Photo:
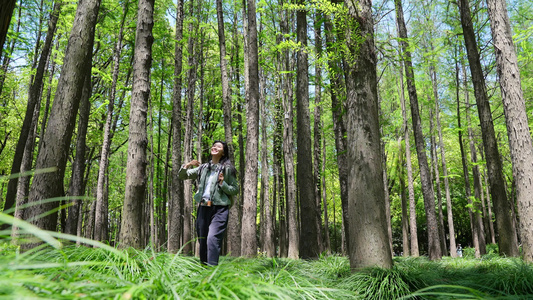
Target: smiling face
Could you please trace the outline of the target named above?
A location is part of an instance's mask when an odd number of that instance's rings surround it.
[[[213,158],[218,161],[218,160],[224,156],[224,147],[222,143],[218,142],[215,142],[211,148],[211,154],[212,158]]]

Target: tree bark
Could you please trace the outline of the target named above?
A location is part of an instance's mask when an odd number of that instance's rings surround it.
[[[414,78],[413,68],[411,58],[411,54],[408,49],[409,47],[407,40],[407,31],[403,15],[403,10],[401,0],[395,0],[397,21],[399,36],[401,39],[401,45],[408,88],[408,92],[410,100],[412,121],[418,160],[419,161],[420,175],[427,223],[428,245],[428,253],[431,260],[441,259],[442,253],[439,239],[438,226],[435,213],[435,198],[433,188],[431,181],[424,140],[418,104],[418,100]]]
[[[253,257],[257,255],[256,221],[257,209],[257,190],[258,168],[258,150],[259,128],[259,85],[258,62],[258,44],[255,0],[247,0],[247,16],[248,24],[247,28],[248,36],[248,51],[247,55],[248,59],[249,81],[249,92],[247,106],[247,129],[246,156],[244,180],[243,191],[244,196],[243,203],[243,211],[241,243],[241,255],[248,257]]]
[[[322,55],[322,14],[317,11],[314,18],[314,24],[315,48],[317,56],[315,66],[315,78],[314,82],[315,88],[315,97],[314,101],[315,105],[314,109],[313,150],[313,164],[315,188],[316,208],[318,224],[318,236],[321,243],[319,247],[320,252],[324,252],[325,249],[329,249],[329,245],[325,244],[330,242],[327,239],[328,231],[327,227],[322,227],[320,221],[322,217],[321,207],[322,205],[322,178],[321,174],[322,164],[322,124],[321,120],[322,106],[321,102],[322,86],[322,63],[321,59]],[[325,217],[327,217],[327,212],[325,211]],[[326,225],[328,220],[324,220]]]
[[[262,117],[261,132],[261,195],[262,210],[261,229],[262,235],[261,239],[262,249],[266,254],[267,257],[274,257],[275,255],[272,216],[272,209],[270,193],[270,182],[269,154],[267,128],[268,121],[267,120],[267,111],[265,97],[265,84],[264,76],[261,76],[263,91],[261,98],[261,113]]]
[[[123,9],[123,13],[118,36],[114,51],[112,80],[111,87],[109,94],[109,101],[104,128],[104,133],[100,157],[97,182],[96,202],[95,221],[95,228],[94,239],[98,241],[104,241],[107,234],[108,226],[107,222],[108,206],[108,199],[104,197],[104,184],[109,162],[110,150],[112,139],[115,132],[111,132],[115,103],[117,82],[119,73],[124,25],[129,6],[129,2],[125,2]]]
[[[44,73],[52,48],[52,44],[55,34],[58,20],[62,5],[62,1],[60,0],[55,3],[48,24],[48,30],[35,73],[33,80],[30,84],[27,106],[18,142],[17,143],[11,169],[11,175],[19,174],[25,147],[31,128],[33,113],[37,104],[40,100],[42,93]],[[4,212],[11,210],[15,203],[18,181],[19,176],[15,176],[9,180],[6,195],[4,206]],[[83,83],[83,78],[79,88],[80,93]],[[86,76],[81,74],[80,77]]]
[[[400,80],[399,83],[399,88],[400,92],[399,95],[401,104],[403,123],[403,129],[405,144],[406,167],[408,184],[409,206],[409,220],[410,242],[410,255],[415,257],[419,256],[418,236],[417,232],[416,209],[416,201],[414,193],[414,183],[412,167],[411,154],[410,138],[406,105],[404,94],[404,88],[403,71],[400,70],[399,75]]]
[[[346,150],[347,148],[346,133],[346,120],[344,116],[345,109],[345,104],[342,100],[344,97],[343,72],[340,66],[340,60],[335,56],[328,59],[328,66],[331,71],[331,81],[330,92],[333,120],[333,128],[335,136],[335,143],[337,155],[337,165],[339,174],[340,194],[341,199],[343,232],[347,232],[349,227],[348,207],[347,166]],[[336,52],[335,29],[330,18],[326,16],[325,26],[326,44],[328,55],[334,55]],[[348,248],[350,241],[345,240]],[[344,241],[341,246],[344,250]]]
[[[197,46],[196,35],[190,34],[188,40],[188,54],[189,52],[188,63],[189,67],[188,72],[187,95],[184,141],[184,161],[189,163],[193,158],[193,140],[192,140],[194,128],[194,96],[196,91],[197,71],[197,55],[195,47]],[[192,210],[194,204],[192,200],[193,197],[192,184],[190,180],[184,182],[184,207],[183,236],[183,253],[189,255],[193,253],[193,243],[190,242],[193,238],[193,229]],[[195,32],[199,25],[193,21],[189,23],[189,32]],[[194,1],[191,1],[189,11],[192,15],[194,11]]]
[[[298,230],[297,211],[297,204],[296,187],[294,166],[293,131],[293,89],[293,77],[290,72],[291,68],[289,49],[286,49],[282,52],[283,68],[286,73],[284,77],[283,92],[284,127],[283,132],[283,145],[286,187],[286,202],[287,219],[286,227],[288,230],[288,252],[287,257],[293,259],[299,259],[299,244],[300,234]],[[282,18],[280,22],[281,32],[285,35],[284,40],[290,31],[289,26],[289,11],[283,9]]]
[[[346,40],[350,55],[356,59],[347,63],[346,87],[347,95],[347,139],[349,143],[347,148],[348,180],[348,213],[350,217],[350,225],[347,237],[350,241],[348,252],[352,270],[358,270],[367,267],[375,266],[385,268],[392,268],[392,258],[388,235],[385,209],[385,205],[379,124],[379,120],[376,67],[377,59],[375,52],[373,21],[371,0],[361,0],[356,7],[351,1],[345,1],[349,15],[349,22]],[[356,41],[351,39],[354,34],[359,35],[363,40]]]
[[[307,27],[306,12],[300,9],[297,13],[297,40],[300,45],[297,55],[297,84],[296,82],[297,124],[297,185],[300,203],[300,222],[307,225],[300,227],[300,257],[305,259],[314,258],[318,258],[320,251],[319,225],[316,213],[316,203],[315,188],[309,187],[315,187],[313,167],[313,162],[309,155],[312,153],[311,140],[311,132],[309,110],[309,84],[308,65],[307,44]],[[300,0],[300,4],[304,3]]]
[[[533,220],[533,185],[531,181],[533,174],[533,147],[529,128],[527,115],[515,48],[513,44],[511,28],[505,0],[487,0],[488,10],[494,46],[496,54],[496,64],[503,101],[512,162],[517,194],[518,211],[520,228],[520,235],[525,262],[533,262]]]
[[[456,257],[456,245],[454,224],[453,217],[452,206],[448,176],[447,166],[445,152],[444,143],[441,124],[440,119],[440,104],[438,96],[437,79],[435,69],[436,68],[432,67],[431,72],[433,95],[435,100],[436,110],[436,118],[438,134],[439,141],[438,142],[441,154],[441,161],[443,173],[446,202],[449,241],[450,246],[449,251],[451,257]]]
[[[43,203],[43,200],[64,196],[63,182],[70,144],[85,78],[87,73],[86,69],[90,67],[88,58],[92,50],[94,35],[100,0],[88,0],[81,2],[78,6],[65,55],[63,67],[60,77],[46,132],[42,138],[42,146],[39,152],[35,168],[42,171],[47,170],[49,171],[35,175],[29,194],[29,201],[35,204],[26,216],[34,225],[46,230],[56,230],[57,224],[57,211],[43,217],[35,218],[44,213],[54,211],[58,206],[58,201]],[[33,246],[29,243],[28,247]]]
[[[474,241],[475,253],[475,257],[479,258],[486,253],[486,246],[482,220],[480,200],[481,192],[481,188],[479,168],[477,160],[477,155],[474,143],[474,135],[470,118],[470,107],[469,98],[466,80],[465,81],[465,93],[466,111],[467,109],[466,117],[468,128],[468,136],[470,151],[470,156],[472,165],[474,188],[474,198],[469,197],[472,208],[470,209],[472,216],[472,227],[475,232],[474,236],[477,240]],[[464,72],[464,76],[466,79],[466,72]]]
[[[430,117],[430,129],[431,159],[433,166],[435,174],[435,182],[437,202],[437,207],[438,227],[442,253],[445,257],[447,255],[446,248],[447,250],[446,240],[446,236],[444,230],[444,221],[442,209],[442,198],[440,178],[439,165],[439,161],[436,147],[437,148],[435,135],[434,124],[435,116],[437,113],[433,114],[433,110],[429,107]],[[439,107],[435,106],[435,110],[438,111]],[[428,99],[428,102],[431,103],[431,99]]]
[[[84,84],[79,112],[78,128],[77,133],[76,154],[72,169],[72,177],[69,188],[68,196],[72,198],[73,204],[69,207],[66,225],[66,228],[63,229],[65,233],[73,235],[78,235],[78,223],[80,216],[83,203],[80,198],[85,194],[84,176],[86,167],[86,153],[87,147],[86,143],[90,111],[90,98],[92,94],[92,72],[91,68],[88,68]]]
[[[227,234],[227,251],[232,256],[239,257],[241,251],[240,234],[242,226],[241,221],[242,211],[241,207],[243,194],[241,192],[233,198],[235,202],[229,212],[229,220],[232,221],[228,223]],[[236,86],[236,90],[240,92],[240,79],[239,56],[239,42],[237,32],[237,23],[238,23],[236,10],[234,13],[233,18],[234,18],[232,34],[233,38],[232,61],[231,65],[236,65],[232,75]],[[241,187],[243,186],[244,160],[244,144],[242,136],[242,110],[239,96],[239,100],[237,104],[237,108],[239,112],[237,116],[237,129],[236,129],[239,141],[239,183]],[[235,147],[234,150],[234,158],[235,156]]]
[[[172,114],[172,178],[170,199],[168,211],[168,252],[175,253],[180,249],[182,236],[183,222],[183,204],[184,200],[183,191],[183,181],[178,178],[179,169],[182,163],[181,153],[182,129],[181,93],[182,85],[182,56],[184,5],[184,0],[177,0],[177,4],[174,53],[174,74],[172,104],[173,105]]]
[[[0,13],[0,53],[2,52],[5,40],[6,40],[7,33],[8,33],[14,9],[16,5],[16,0],[7,0],[3,3],[3,7]]]
[[[499,234],[499,246],[500,254],[508,256],[519,256],[516,230],[513,223],[510,206],[505,191],[504,181],[502,175],[502,165],[497,146],[490,106],[487,96],[485,81],[480,61],[475,34],[472,22],[469,3],[465,0],[459,0],[458,2],[463,32],[472,79],[481,127],[484,148],[488,171],[492,200],[493,200],[497,224],[497,230]]]
[[[154,23],[153,17],[154,11],[154,0],[139,0],[133,71],[132,100],[131,98],[128,153],[125,196],[122,217],[120,237],[120,244],[121,248],[131,247],[136,248],[142,247],[144,241],[142,225],[146,186],[147,125],[147,118],[150,90],[150,75],[152,60],[152,49],[153,39],[152,30]]]

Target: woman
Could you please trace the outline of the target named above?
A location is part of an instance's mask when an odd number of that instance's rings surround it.
[[[199,240],[200,250],[200,260],[203,264],[212,265],[218,265],[219,258],[221,247],[221,243],[227,226],[229,209],[232,203],[232,197],[240,191],[236,177],[236,170],[230,161],[228,155],[228,147],[226,143],[221,141],[215,141],[211,148],[211,162],[200,165],[197,160],[193,160],[181,167],[179,171],[179,179],[195,179],[199,178],[198,185],[198,190],[194,196],[194,200],[198,203],[197,219],[196,226]]]

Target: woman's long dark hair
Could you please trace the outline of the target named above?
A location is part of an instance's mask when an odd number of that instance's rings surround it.
[[[215,140],[212,145],[212,146],[217,143],[221,143],[223,146],[223,155],[220,160],[220,164],[225,168],[233,172],[233,175],[236,175],[236,169],[233,164],[230,160],[229,155],[229,148],[226,142],[219,140]]]

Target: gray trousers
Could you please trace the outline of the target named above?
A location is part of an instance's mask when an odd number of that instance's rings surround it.
[[[220,206],[214,205],[210,207],[200,205],[198,208],[196,226],[198,235],[200,260],[203,264],[212,265],[218,265],[221,248],[221,244],[227,227],[229,211],[229,206]]]

